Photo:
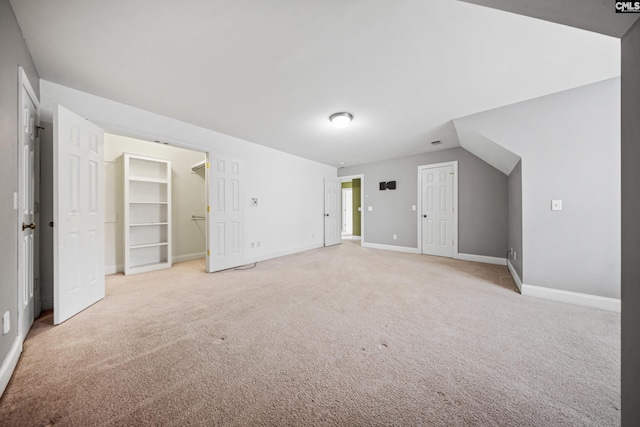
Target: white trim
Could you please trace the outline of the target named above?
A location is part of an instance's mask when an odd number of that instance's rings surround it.
[[[621,312],[621,300],[617,299],[592,295],[542,287],[526,284],[522,284],[521,291],[522,295],[577,305],[615,312]]]
[[[364,246],[363,242],[364,242],[365,223],[364,206],[364,193],[365,195],[364,186],[364,174],[353,174],[355,175],[339,176],[338,177],[341,181],[352,179],[350,180],[356,179],[360,179],[361,199],[361,204],[360,202],[361,209],[360,213],[361,219],[361,227],[360,234],[361,246]]]
[[[511,263],[509,259],[507,262],[507,266],[519,290],[521,294],[522,292],[522,282],[515,268]]]
[[[478,255],[472,254],[458,253],[458,259],[462,260],[482,263],[498,265],[505,266],[507,265],[505,258],[488,256]]]
[[[457,259],[459,255],[458,252],[458,198],[458,160],[454,161],[444,162],[425,165],[419,165],[417,169],[418,192],[417,197],[417,231],[418,253],[422,254],[422,208],[422,183],[421,174],[422,170],[439,167],[452,166],[454,175],[453,182],[453,208],[454,212],[453,219],[453,245],[452,258]]]
[[[324,247],[324,242],[320,243],[316,243],[299,247],[288,249],[247,257],[247,264],[256,262],[260,262],[272,259],[295,254],[306,251]]]
[[[382,244],[374,243],[370,243],[362,241],[361,243],[362,247],[385,250],[415,254],[420,254],[418,248],[405,247],[399,246]]]
[[[20,336],[16,336],[10,349],[7,355],[0,366],[0,397],[3,394],[9,382],[17,364],[22,350],[22,341]]]

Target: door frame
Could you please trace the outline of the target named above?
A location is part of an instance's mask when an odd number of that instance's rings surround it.
[[[352,188],[342,188],[342,219],[343,225],[342,234],[347,232],[346,226],[348,221],[348,216],[345,211],[346,204],[347,198],[347,193],[352,194]],[[353,202],[350,198],[350,212],[352,217],[353,206]],[[348,234],[353,234],[353,220],[351,216],[350,220],[351,224],[351,233]]]
[[[365,196],[365,191],[364,178],[365,180],[364,174],[356,174],[352,175],[338,176],[341,182],[356,179],[360,179],[361,191],[361,201],[360,205],[361,209],[360,212],[361,223],[360,242],[361,247],[365,241],[365,217],[364,213],[365,209],[365,202],[364,204]]]
[[[458,242],[459,238],[458,233],[458,218],[459,214],[458,203],[458,161],[443,162],[417,166],[417,182],[418,186],[417,197],[417,231],[418,253],[423,254],[422,248],[423,244],[422,239],[422,172],[425,170],[442,167],[451,166],[453,167],[453,199],[452,203],[453,209],[453,238],[454,242],[453,249],[453,259],[458,259]]]
[[[34,103],[36,108],[35,129],[36,135],[34,141],[34,192],[32,196],[34,200],[34,214],[33,222],[37,225],[34,231],[33,256],[31,271],[34,286],[33,295],[34,320],[39,314],[37,310],[41,308],[40,297],[39,274],[39,225],[38,221],[40,217],[39,212],[39,178],[40,152],[39,148],[40,102],[23,67],[19,65],[18,70],[18,136],[18,143],[21,147],[24,136],[22,129],[25,125],[23,112],[24,98],[23,88]],[[29,331],[22,331],[22,315],[20,272],[18,270],[17,278],[17,333],[23,343]],[[20,193],[20,188],[18,188],[16,200],[17,206],[16,227],[18,239],[18,262],[15,268],[19,269],[21,264],[20,260],[23,255],[19,245],[22,238],[22,215],[20,207],[21,200],[18,200]],[[18,186],[20,186],[20,178],[24,172],[19,148],[18,153]]]

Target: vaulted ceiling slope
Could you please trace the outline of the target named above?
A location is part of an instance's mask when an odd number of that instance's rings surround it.
[[[41,78],[330,165],[363,163],[432,150],[430,140],[442,140],[439,150],[459,145],[452,119],[618,76],[620,60],[619,39],[454,0],[354,0],[350,1],[238,0],[189,0],[174,2],[112,0],[107,2],[79,0],[10,0]],[[345,110],[355,115],[352,125],[342,131],[331,126],[328,115]]]

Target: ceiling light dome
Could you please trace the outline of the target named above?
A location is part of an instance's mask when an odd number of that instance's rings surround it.
[[[353,118],[353,117],[350,113],[344,112],[340,112],[338,113],[332,114],[329,118],[333,125],[339,128],[344,128],[348,126]]]

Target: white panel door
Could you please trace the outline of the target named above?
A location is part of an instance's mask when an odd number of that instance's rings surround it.
[[[242,168],[240,162],[236,160],[215,156],[211,156],[209,166],[209,202],[211,203],[208,214],[209,234],[209,247],[207,251],[207,263],[209,272],[219,271],[240,266],[244,263],[243,242],[244,229],[241,180]]]
[[[36,151],[37,147],[37,128],[39,124],[38,107],[39,103],[24,71],[20,69],[21,79],[20,112],[19,123],[20,127],[19,148],[19,190],[18,194],[19,208],[19,254],[18,258],[19,302],[19,321],[18,332],[24,341],[33,323],[34,317],[34,285],[37,268],[34,258],[36,220],[35,199],[35,179],[37,163]]]
[[[104,211],[103,130],[85,119],[56,104],[54,108],[54,165],[54,324],[59,324],[103,298],[105,294],[104,263]]]
[[[421,208],[422,222],[422,253],[432,255],[448,257],[453,257],[454,238],[453,233],[453,165],[433,168],[423,169],[421,173],[422,204]]]
[[[325,219],[324,223],[325,235],[325,246],[329,246],[341,243],[341,181],[336,178],[325,178]]]

